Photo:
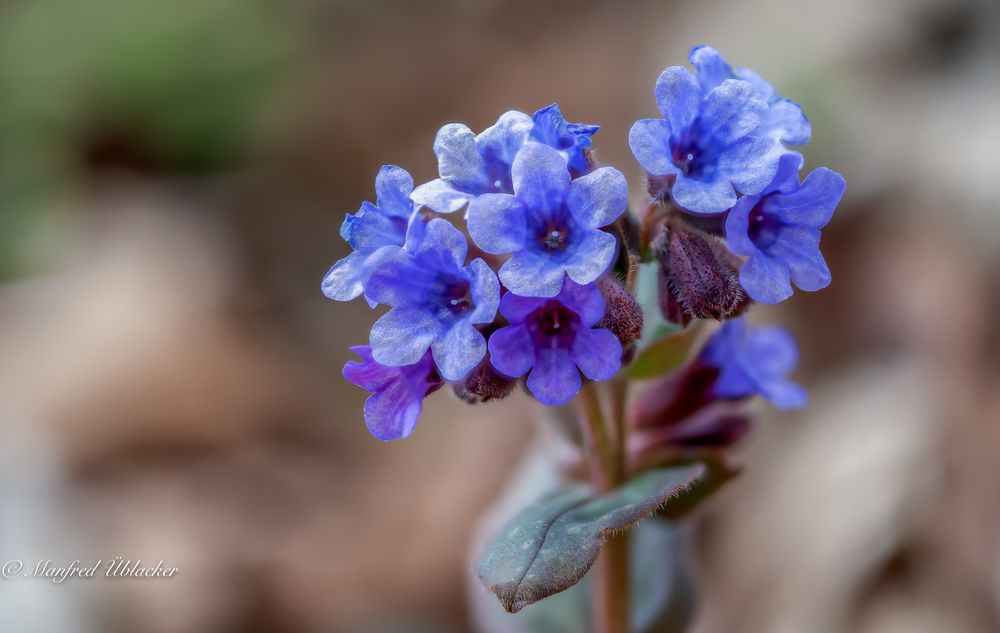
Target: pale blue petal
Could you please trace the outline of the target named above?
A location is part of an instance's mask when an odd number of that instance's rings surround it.
[[[462,379],[483,360],[486,354],[487,344],[482,334],[470,324],[467,319],[462,319],[456,323],[441,336],[431,344],[432,354],[441,376],[446,380],[453,381]]]
[[[387,165],[382,167],[376,177],[375,185],[377,206],[386,214],[395,217],[408,218],[412,214],[413,206],[410,196],[414,187],[413,179],[408,172],[397,166]]]
[[[737,198],[733,187],[728,180],[721,178],[709,181],[696,179],[680,174],[678,176],[671,192],[672,199],[680,206],[689,211],[696,213],[717,213],[725,211],[734,205]]]
[[[788,268],[779,261],[757,250],[742,266],[740,272],[740,283],[749,296],[757,302],[772,304],[779,303],[792,295],[792,290]]]
[[[363,291],[363,283],[368,274],[364,265],[367,258],[367,253],[353,252],[351,254],[335,263],[325,275],[321,285],[322,291],[328,298],[340,301],[349,301],[361,295]]]
[[[436,179],[419,186],[413,191],[411,198],[417,205],[429,208],[436,212],[446,214],[458,211],[476,196],[472,194],[460,191],[443,179]]]
[[[804,162],[802,154],[798,152],[790,151],[780,156],[778,169],[774,178],[771,183],[760,194],[764,195],[777,192],[785,193],[795,191],[800,187],[798,174]]]
[[[514,160],[512,168],[513,187],[516,195],[526,208],[533,210],[538,209],[558,210],[562,205],[571,179],[566,162],[558,151],[548,146],[533,142],[526,142]]]
[[[467,225],[470,236],[477,246],[488,253],[499,254],[511,253],[524,247],[527,240],[526,214],[522,203],[514,195],[502,194],[483,194],[471,203],[467,214]]]
[[[496,275],[484,260],[477,258],[470,263],[466,270],[470,277],[471,290],[475,306],[468,318],[473,324],[483,324],[492,322],[496,314],[499,302],[499,282]]]
[[[510,259],[502,265],[499,271],[499,279],[504,286],[515,293],[523,296],[544,297],[554,297],[560,292],[565,274],[565,270],[563,266],[553,262],[548,258],[529,250],[522,250],[513,254]]]
[[[580,224],[589,228],[603,227],[617,220],[626,209],[628,201],[628,186],[623,174],[612,167],[602,167],[571,182],[566,200],[566,204]]]
[[[756,246],[749,237],[749,214],[760,200],[760,196],[744,196],[737,201],[726,217],[725,228],[725,236],[728,247],[734,254],[745,256],[751,255],[758,250]]]
[[[655,99],[663,116],[669,123],[670,128],[677,134],[688,128],[698,115],[704,94],[693,74],[685,68],[678,66],[673,66],[663,71],[656,82],[655,91]]]
[[[475,134],[464,124],[447,124],[440,129],[434,143],[434,152],[438,159],[440,177],[459,190],[471,193],[476,193],[490,186],[485,170],[485,165],[477,147]]]
[[[671,161],[671,149],[669,144],[671,132],[669,124],[664,119],[643,119],[635,122],[629,132],[629,145],[636,159],[649,174],[661,176],[680,173],[680,169]]]
[[[435,272],[419,265],[415,264],[410,254],[400,247],[384,247],[371,256],[366,265],[369,269],[369,277],[364,283],[366,296],[372,300],[385,305],[396,306],[419,304],[436,285],[437,281]]]
[[[384,365],[399,366],[417,363],[441,332],[441,324],[424,310],[413,308],[393,308],[374,323],[370,336],[370,342],[374,359]]]
[[[829,222],[845,191],[846,183],[841,175],[826,168],[822,167],[813,171],[803,182],[800,188],[792,192],[770,196],[765,199],[763,208],[766,213],[773,214],[788,223],[800,224],[815,228],[822,228]]]
[[[751,136],[742,139],[727,147],[720,157],[718,165],[721,175],[728,178],[739,192],[745,194],[758,194],[775,178],[781,156],[789,151],[781,143],[774,139]]]
[[[807,144],[811,137],[811,126],[798,103],[787,99],[781,99],[771,104],[761,129],[761,134],[771,135],[790,145],[799,146]]]
[[[434,267],[440,270],[456,270],[464,267],[468,249],[468,241],[464,234],[447,221],[440,218],[434,218],[426,225],[426,235],[416,245],[407,243],[407,249],[411,251],[415,259],[424,262],[429,261],[434,263]]]
[[[754,87],[745,81],[729,79],[707,93],[702,111],[701,121],[705,127],[704,132],[724,145],[730,144],[754,131],[760,124],[768,110],[768,106]]]
[[[707,92],[719,85],[724,81],[735,77],[731,68],[721,54],[715,49],[706,45],[700,45],[693,48],[689,56],[689,61],[696,70],[696,76],[703,90]]]
[[[588,284],[595,281],[609,269],[614,260],[617,250],[617,241],[614,236],[606,232],[598,230],[589,230],[581,243],[579,243],[570,258],[564,263],[563,268],[572,280],[579,284]]]
[[[488,168],[491,163],[506,166],[510,166],[519,150],[526,140],[531,132],[533,125],[531,117],[524,113],[512,110],[502,114],[494,125],[486,129],[476,137],[476,144],[479,152]],[[495,187],[497,183],[491,183]]]

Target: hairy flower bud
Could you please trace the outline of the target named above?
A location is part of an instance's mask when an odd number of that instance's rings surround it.
[[[738,274],[722,244],[716,239],[695,230],[681,221],[676,220],[668,224],[665,237],[657,247],[657,256],[664,274],[665,288],[679,305],[683,312],[693,318],[721,320],[737,314],[747,307],[749,302],[739,282]]]
[[[469,374],[463,381],[451,384],[453,391],[458,398],[469,404],[479,404],[494,400],[500,400],[509,395],[517,382],[501,375],[487,362],[482,363]]]
[[[641,336],[643,325],[643,313],[642,308],[632,294],[617,280],[609,276],[605,276],[598,280],[597,284],[605,302],[605,313],[602,319],[595,324],[595,328],[607,329],[613,333],[624,346],[636,340]]]

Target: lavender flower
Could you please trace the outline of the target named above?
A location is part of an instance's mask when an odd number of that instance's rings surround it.
[[[802,165],[802,156],[794,152],[783,157],[775,180],[758,195],[749,195],[740,199],[729,213],[725,227],[727,243],[733,253],[750,257],[740,269],[740,284],[753,299],[765,303],[777,303],[793,295],[790,281],[804,291],[815,291],[827,287],[831,280],[830,272],[819,249],[820,231],[829,221],[844,192],[846,184],[842,176],[826,168],[816,169],[799,185],[798,172]]]
[[[664,118],[637,120],[629,133],[629,144],[637,160],[650,175],[674,179],[670,194],[676,204],[693,213],[717,213],[727,211],[736,201],[738,192],[745,194],[759,193],[774,177],[781,154],[787,151],[776,138],[761,135],[759,129],[768,114],[768,104],[758,90],[748,81],[729,79],[708,90],[704,90],[692,73],[676,65],[663,71],[656,84],[655,97]]]
[[[365,420],[371,434],[379,440],[388,441],[408,437],[412,432],[420,414],[424,397],[442,385],[435,371],[430,353],[426,353],[414,364],[397,367],[382,365],[374,360],[371,348],[367,346],[353,346],[350,350],[360,357],[361,361],[348,361],[343,368],[343,375],[349,381],[372,393],[365,403],[364,414]]]
[[[523,296],[551,297],[558,294],[567,275],[578,284],[591,283],[603,275],[614,259],[617,246],[614,236],[599,229],[616,220],[624,211],[627,203],[627,185],[623,175],[612,167],[603,167],[572,181],[565,161],[557,150],[529,141],[519,152],[512,166],[513,194],[486,194],[473,201],[468,209],[468,230],[474,242],[487,253],[513,255],[499,270],[500,281],[510,290]]]
[[[364,202],[356,214],[346,216],[340,231],[342,237],[353,250],[351,254],[335,263],[325,275],[321,287],[324,294],[333,300],[346,301],[358,297],[364,290],[364,284],[370,273],[369,259],[380,249],[386,246],[400,246],[404,244],[408,225],[414,216],[414,205],[409,198],[413,188],[413,180],[409,173],[397,166],[387,165],[381,168],[375,180],[376,203]],[[369,297],[369,304],[374,307],[374,303]]]
[[[701,352],[699,362],[719,369],[719,375],[712,390],[717,397],[728,399],[736,399],[758,394],[769,400],[778,408],[785,409],[803,407],[808,399],[803,387],[785,378],[797,366],[798,352],[794,339],[785,329],[775,326],[763,326],[749,329],[742,317],[726,321]]]
[[[613,377],[620,370],[622,349],[619,339],[610,331],[592,328],[604,316],[605,306],[603,297],[595,285],[579,285],[567,278],[560,293],[553,298],[528,298],[509,292],[500,300],[500,312],[511,324],[498,330],[489,339],[490,362],[500,372],[515,379],[529,372],[526,383],[529,390],[541,403],[552,406],[560,406],[570,401],[581,388],[580,372],[592,380],[604,380]]]
[[[374,359],[383,365],[402,366],[415,363],[430,349],[441,376],[448,381],[461,379],[485,357],[487,341],[473,325],[493,322],[499,298],[499,286],[496,276],[483,260],[477,258],[465,266],[468,247],[467,239],[445,220],[438,218],[429,222],[423,235],[411,232],[404,247],[388,247],[379,251],[371,260],[372,271],[365,288],[370,298],[393,308],[374,324],[370,336]]]
[[[416,203],[441,213],[451,213],[459,210],[468,202],[485,193],[508,192],[512,191],[511,166],[513,159],[533,128],[532,120],[524,113],[512,110],[503,114],[493,126],[476,135],[466,125],[454,123],[443,126],[439,131],[434,143],[434,152],[438,159],[440,177],[416,188],[411,197]]]
[[[530,135],[530,139],[557,149],[563,154],[572,175],[576,177],[585,173],[590,169],[586,151],[592,144],[592,137],[600,128],[596,125],[570,123],[564,118],[558,105],[554,103],[539,110],[532,115],[533,127]]]
[[[696,70],[696,76],[703,90],[708,91],[729,79],[739,79],[751,83],[760,93],[769,106],[768,111],[757,134],[772,137],[791,145],[801,146],[809,142],[811,135],[811,127],[800,106],[793,101],[781,97],[769,83],[749,68],[731,68],[719,52],[711,46],[695,46],[690,53],[689,60]]]

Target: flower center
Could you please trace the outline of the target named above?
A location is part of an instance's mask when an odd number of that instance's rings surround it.
[[[760,249],[766,249],[777,241],[779,231],[781,227],[781,222],[765,214],[759,204],[751,210],[748,219],[748,234],[752,242]]]
[[[442,299],[447,310],[454,315],[460,315],[465,313],[472,309],[474,305],[469,282],[464,280],[456,280],[446,283],[442,295]]]
[[[538,238],[545,250],[550,251],[561,251],[565,249],[567,245],[569,236],[569,226],[564,222],[550,220],[542,225],[542,230]]]
[[[550,299],[527,315],[524,322],[537,348],[548,348],[555,349],[570,347],[575,340],[576,333],[580,325],[579,316],[554,299]]]

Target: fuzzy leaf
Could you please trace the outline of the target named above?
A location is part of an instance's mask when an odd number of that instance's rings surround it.
[[[476,565],[475,572],[482,583],[495,594],[504,608],[512,614],[537,601],[564,590],[579,582],[596,561],[602,542],[615,532],[626,529],[665,506],[675,497],[682,498],[685,491],[703,476],[705,469],[700,463],[646,471],[615,490],[600,495],[583,484],[568,485],[554,492],[507,523],[494,539]]]

